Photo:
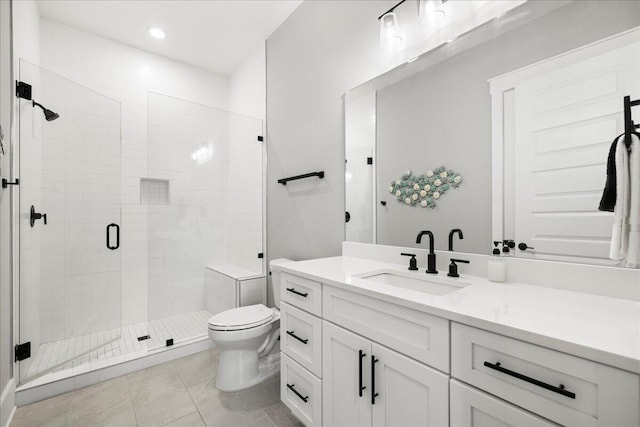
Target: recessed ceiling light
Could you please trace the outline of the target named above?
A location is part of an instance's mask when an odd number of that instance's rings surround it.
[[[158,27],[150,27],[148,31],[151,36],[157,39],[164,39],[166,36],[165,31]]]

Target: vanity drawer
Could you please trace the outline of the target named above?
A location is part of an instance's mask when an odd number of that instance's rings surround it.
[[[450,380],[450,427],[482,427],[486,426],[499,427],[517,427],[521,426],[534,427],[554,427],[558,425],[535,415],[465,384],[452,380]]]
[[[283,272],[281,275],[281,300],[311,313],[317,316],[321,316],[322,292],[322,283],[296,276]]]
[[[444,372],[449,372],[449,321],[445,319],[381,300],[325,285],[323,292],[323,318],[369,338],[379,343],[436,368]]]
[[[281,353],[281,382],[280,386],[282,402],[308,427],[315,426],[321,426],[322,400],[322,394],[321,381],[286,355],[287,354]]]
[[[560,424],[579,427],[594,426],[610,427],[617,426],[623,427],[640,425],[640,377],[635,374],[577,357],[461,324],[452,323],[452,353],[451,362],[452,376]]]
[[[322,330],[322,321],[321,319],[285,303],[281,303],[281,349],[294,360],[317,376],[321,378]]]

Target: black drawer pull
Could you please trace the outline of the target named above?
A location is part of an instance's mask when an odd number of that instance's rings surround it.
[[[573,399],[576,397],[575,393],[565,390],[564,385],[561,384],[557,387],[532,378],[516,372],[510,370],[502,367],[498,361],[495,364],[485,361],[484,366],[498,371],[508,375],[533,384],[535,385],[554,392]]]
[[[380,394],[375,391],[375,364],[379,361],[373,354],[371,357],[371,387],[372,385],[371,392],[371,404],[374,405],[375,403],[375,398]]]
[[[286,288],[286,290],[293,293],[306,298],[308,295],[308,293],[302,293],[298,291],[297,291],[293,288]]]
[[[291,331],[286,331],[286,333],[304,344],[306,344],[308,343],[308,339],[303,339],[295,335],[294,331],[293,330]]]
[[[363,392],[366,388],[367,387],[362,385],[363,381],[363,374],[362,370],[363,366],[363,358],[367,355],[361,350],[359,350],[359,397],[363,397]]]
[[[294,388],[294,384],[287,384],[287,387],[300,398],[303,402],[307,403],[309,396],[304,397]]]

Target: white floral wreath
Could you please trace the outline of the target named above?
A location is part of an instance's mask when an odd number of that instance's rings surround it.
[[[412,206],[420,205],[422,207],[436,208],[436,204],[435,200],[439,199],[449,188],[457,188],[462,181],[462,177],[458,173],[448,170],[444,167],[440,167],[436,169],[427,171],[424,175],[415,177],[409,169],[399,180],[394,180],[389,188],[389,192],[395,195],[398,202]]]

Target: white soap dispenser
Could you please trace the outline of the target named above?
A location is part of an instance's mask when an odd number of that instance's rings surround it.
[[[494,248],[492,254],[489,258],[488,263],[488,279],[493,282],[504,282],[506,278],[506,265],[505,261],[503,257],[501,257],[501,252],[498,246],[501,242],[497,241],[494,241]]]

